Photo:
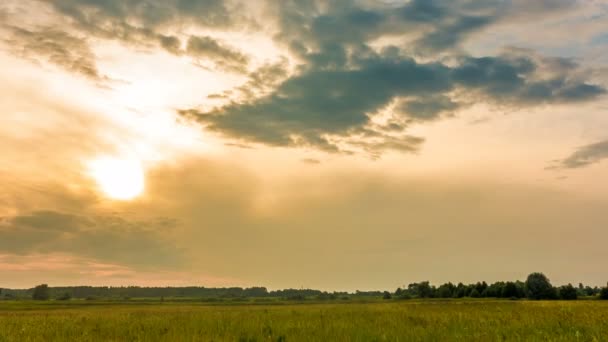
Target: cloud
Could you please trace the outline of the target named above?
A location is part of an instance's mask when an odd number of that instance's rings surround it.
[[[426,121],[446,117],[471,104],[483,102],[501,106],[524,107],[561,103],[573,103],[592,100],[606,93],[605,87],[588,82],[582,69],[573,60],[545,57],[528,50],[507,48],[498,56],[471,56],[459,49],[468,36],[498,22],[518,17],[529,11],[542,15],[562,10],[573,5],[568,1],[530,5],[517,1],[456,1],[452,2],[413,0],[401,5],[383,5],[350,1],[333,2],[285,1],[276,8],[280,33],[276,37],[300,63],[296,71],[271,91],[257,97],[247,96],[211,110],[184,109],[180,113],[201,123],[208,129],[238,140],[277,146],[303,146],[331,152],[352,153],[362,149],[376,156],[382,150],[417,151],[424,139],[404,134],[408,123]],[[374,116],[395,104],[389,121],[393,123],[380,129],[372,123]]]
[[[220,43],[216,40],[210,37],[204,36],[193,36],[189,38],[187,45],[186,53],[191,56],[197,58],[203,57],[211,60],[221,69],[245,73],[248,62],[248,57],[235,49],[224,45]]]
[[[306,146],[332,152],[349,152],[352,145],[348,140],[369,131],[373,115],[397,100],[406,99],[405,104],[393,116],[397,121],[401,115],[410,121],[434,119],[441,113],[455,110],[461,107],[451,97],[454,92],[468,103],[481,102],[520,107],[533,106],[552,103],[572,103],[591,100],[607,92],[602,86],[588,83],[583,79],[577,78],[578,67],[574,62],[558,63],[553,59],[540,57],[520,50],[514,51],[508,50],[502,55],[494,57],[460,57],[455,65],[434,62],[422,63],[401,54],[395,46],[377,53],[368,48],[353,52],[348,59],[348,67],[312,66],[282,83],[270,94],[250,101],[234,102],[211,111],[203,112],[193,109],[180,111],[182,115],[193,118],[211,130],[222,133],[232,138],[275,146]],[[375,150],[393,149],[415,152],[422,141],[405,135],[401,141],[393,134],[375,132],[380,141],[357,141],[354,145],[364,145]]]
[[[246,18],[243,12],[229,10],[223,0],[198,1],[192,0],[149,1],[141,0],[106,0],[102,1],[82,0],[67,0],[49,1],[33,0],[33,2],[25,2],[25,7],[19,11],[13,11],[12,18],[18,18],[25,15],[35,15],[35,10],[47,5],[53,18],[51,27],[45,27],[32,31],[25,20],[12,20],[12,38],[10,43],[19,48],[27,47],[27,56],[32,57],[47,58],[50,62],[63,66],[66,70],[87,75],[92,78],[99,78],[99,74],[95,66],[95,58],[86,43],[86,39],[81,37],[120,41],[132,48],[142,48],[163,49],[175,55],[187,54],[196,59],[210,59],[219,70],[245,73],[248,59],[244,54],[208,36],[189,36],[188,31],[197,32],[202,29],[216,29],[227,30],[251,24],[251,19]],[[182,50],[182,38],[187,40],[187,48]],[[20,8],[15,1],[14,8]]]
[[[139,32],[152,31],[158,28],[179,22],[183,24],[193,24],[206,27],[224,28],[231,24],[233,20],[223,0],[208,0],[204,1],[190,0],[149,1],[141,0],[57,0],[50,3],[56,11],[73,20],[83,29],[95,34],[111,37],[120,37],[127,38],[131,34]]]
[[[560,168],[572,169],[585,167],[600,162],[608,157],[608,140],[604,140],[599,142],[580,147],[573,153],[569,156],[557,162]]]
[[[34,253],[67,253],[129,265],[146,268],[151,266],[166,265],[179,266],[181,260],[179,251],[173,248],[170,242],[163,239],[161,235],[175,226],[175,221],[167,218],[160,218],[144,221],[135,221],[126,219],[116,215],[78,215],[50,210],[48,211],[34,211],[3,218],[0,222],[0,249],[5,252],[25,254]]]
[[[76,73],[97,81],[102,81],[106,79],[98,70],[96,64],[95,56],[85,39],[73,35],[58,29],[51,27],[42,27],[34,30],[30,30],[17,27],[6,27],[9,33],[9,37],[5,39],[6,45],[9,50],[16,55],[21,57],[34,59],[38,61],[42,60],[56,65],[68,71]]]

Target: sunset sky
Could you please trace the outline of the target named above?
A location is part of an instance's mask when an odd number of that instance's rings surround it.
[[[542,271],[556,284],[577,283],[604,285],[608,279],[608,1],[602,0],[284,0],[1,0],[0,11],[0,287],[30,287],[43,282],[52,285],[266,286],[271,289],[308,287],[328,290],[391,289],[416,281],[463,282],[523,279],[529,272]]]

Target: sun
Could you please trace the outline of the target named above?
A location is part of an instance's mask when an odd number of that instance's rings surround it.
[[[91,175],[105,195],[112,199],[121,200],[132,200],[143,193],[145,185],[145,180],[144,171],[140,162],[132,159],[108,158],[100,158],[91,162],[89,166]]]

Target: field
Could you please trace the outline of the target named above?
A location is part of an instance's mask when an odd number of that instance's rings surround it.
[[[119,303],[76,301],[67,302],[0,302],[0,341],[184,341],[460,341],[608,341],[608,301],[587,300],[566,302],[562,301],[457,300],[395,301],[353,303],[259,304],[214,305],[201,303],[149,302]]]

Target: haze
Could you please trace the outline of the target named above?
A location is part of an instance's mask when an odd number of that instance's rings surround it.
[[[5,287],[30,287],[40,283],[57,285],[256,286],[337,290],[392,289],[415,281],[464,282],[524,279],[529,272],[544,271],[555,284],[581,281],[591,285],[604,285],[608,235],[608,115],[608,2],[601,0],[522,1],[518,0],[296,1],[3,0],[0,4],[0,266],[0,283]]]

